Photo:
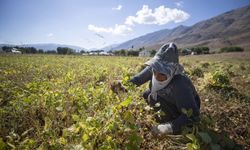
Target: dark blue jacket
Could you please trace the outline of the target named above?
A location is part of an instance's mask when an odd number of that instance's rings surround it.
[[[180,75],[175,75],[171,81],[166,87],[162,89],[157,92],[157,101],[160,102],[161,109],[166,109],[166,112],[170,113],[171,117],[172,117],[171,121],[167,121],[172,124],[173,132],[176,133],[180,133],[182,127],[186,125],[192,124],[193,122],[197,121],[200,113],[200,99],[198,95],[194,86],[189,78],[185,75],[184,75],[178,74]],[[130,81],[138,86],[139,86],[145,83],[150,80],[151,81],[153,72],[150,66],[148,66],[138,74],[131,79]],[[192,115],[188,117],[186,113],[182,110],[189,110],[191,109],[192,111]],[[150,90],[151,88],[151,82],[150,83]]]

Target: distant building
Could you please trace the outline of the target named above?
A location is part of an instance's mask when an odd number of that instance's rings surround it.
[[[92,51],[92,52],[85,54],[84,53],[81,55],[91,55],[98,56],[96,55],[103,56],[113,56],[114,54],[102,51],[100,52],[96,52]]]
[[[151,56],[151,52],[147,50],[142,50],[144,51],[139,52],[139,57],[150,57]]]
[[[11,51],[12,53],[17,54],[21,54],[23,53],[16,48],[12,48]]]
[[[197,52],[191,52],[191,55],[197,55]]]
[[[113,56],[113,54],[111,53],[106,52],[103,52],[99,53],[99,55],[108,56]]]

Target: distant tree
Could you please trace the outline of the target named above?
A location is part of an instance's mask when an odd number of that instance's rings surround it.
[[[140,49],[139,47],[139,52],[140,52],[146,49],[144,48],[146,47],[141,47]]]
[[[180,54],[183,49],[179,48],[177,50]]]
[[[198,54],[202,54],[202,51],[200,47],[195,47],[190,49],[192,50],[192,51],[197,53]]]
[[[109,50],[108,53],[114,53],[114,51],[113,50]]]
[[[151,49],[150,55],[153,56],[155,55],[157,51],[154,49],[152,51]]]
[[[27,48],[29,49],[30,53],[34,54],[38,52],[36,48],[32,47]]]
[[[127,55],[130,56],[139,56],[139,51],[133,50],[131,50],[127,52]]]
[[[72,49],[67,47],[57,47],[57,53],[60,54],[64,54],[62,55],[68,54],[72,54],[76,52]]]
[[[181,49],[180,54],[185,55],[190,55],[191,53],[192,52],[188,49]]]
[[[35,54],[39,52],[38,51],[35,47],[20,47],[16,46],[15,48],[16,48],[23,53],[31,54]]]
[[[234,46],[236,47],[225,47],[220,49],[220,52],[240,52],[244,51],[244,49],[240,47]]]
[[[83,50],[80,51],[81,54],[85,53],[87,53]]]
[[[192,48],[189,49],[193,52],[196,52],[196,54],[209,54],[209,47],[194,47]]]
[[[12,47],[7,46],[3,46],[2,49],[3,51],[7,52],[11,52]]]
[[[46,51],[46,54],[54,54],[58,53],[54,50],[50,50]]]
[[[126,56],[126,50],[122,49],[122,51],[121,49],[119,54],[123,56]]]
[[[38,52],[39,53],[41,54],[44,53],[43,49],[39,49]]]
[[[204,54],[209,54],[209,49],[210,51],[209,47],[201,47],[203,55]]]

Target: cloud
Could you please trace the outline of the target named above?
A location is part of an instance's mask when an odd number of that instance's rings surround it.
[[[117,7],[112,8],[112,10],[121,10],[122,9],[122,5],[118,5]]]
[[[100,27],[90,24],[88,26],[88,30],[95,32],[98,37],[102,38],[103,36],[97,33],[110,33],[114,35],[127,35],[133,31],[132,26],[136,24],[150,24],[163,25],[172,22],[178,23],[187,20],[190,16],[188,13],[179,9],[173,8],[175,9],[168,8],[164,6],[163,5],[156,8],[154,10],[150,9],[148,5],[143,5],[142,9],[137,11],[136,15],[134,16],[128,16],[125,21],[125,23],[120,25],[116,24],[115,27]],[[120,9],[123,7],[120,5],[115,9]]]
[[[190,16],[189,14],[179,9],[173,8],[175,9],[168,8],[164,6],[159,6],[159,7],[154,9],[154,11],[151,9],[150,9],[148,5],[143,5],[142,9],[138,11],[137,10],[136,16],[128,16],[125,21],[126,26],[127,25],[144,24],[153,24],[162,25],[166,24],[170,22],[174,22],[177,23],[182,22],[188,19]]]
[[[47,34],[48,37],[53,37],[55,35],[52,33]]]
[[[183,7],[184,3],[183,1],[178,1],[180,2],[175,2],[175,5],[178,7]]]
[[[94,25],[90,24],[88,26],[88,30],[92,31],[96,33],[110,33],[116,35],[126,35],[130,33],[131,31],[132,33],[132,29],[126,25],[120,25],[116,24],[114,28],[110,27],[106,28],[102,27],[98,27]]]

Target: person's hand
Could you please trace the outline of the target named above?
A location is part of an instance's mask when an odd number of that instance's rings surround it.
[[[127,90],[125,88],[122,84],[122,80],[115,80],[111,82],[110,83],[110,88],[114,93],[118,94],[120,92],[127,92]]]
[[[173,130],[171,124],[169,123],[165,123],[167,124],[162,124],[154,126],[153,125],[152,131],[153,135],[158,136],[160,136],[168,134],[173,134]]]

